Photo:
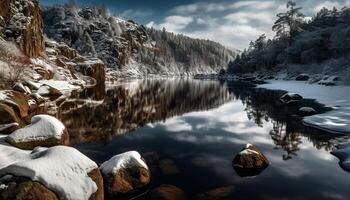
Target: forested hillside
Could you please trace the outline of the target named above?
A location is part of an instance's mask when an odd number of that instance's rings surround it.
[[[227,66],[228,62],[234,58],[236,53],[217,43],[205,40],[199,40],[159,30],[149,29],[132,21],[113,16],[109,12],[105,7],[81,8],[75,5],[44,7],[42,13],[45,25],[45,32],[48,37],[63,42],[76,49],[83,55],[89,55],[96,56],[105,62],[108,68],[114,70],[115,76],[129,76],[162,75],[170,76],[177,75],[188,75],[200,73],[214,73]]]
[[[282,70],[286,69],[290,73],[302,73],[307,72],[328,74],[337,73],[341,75],[349,75],[350,57],[349,58],[350,46],[350,9],[346,7],[339,10],[336,8],[331,9],[324,8],[317,13],[311,20],[307,20],[302,12],[302,8],[297,6],[294,2],[287,3],[288,12],[277,14],[277,19],[272,29],[276,32],[276,36],[272,39],[267,39],[265,35],[261,35],[256,41],[250,43],[249,48],[244,50],[242,54],[229,64],[228,72],[233,73],[247,73],[262,70]]]

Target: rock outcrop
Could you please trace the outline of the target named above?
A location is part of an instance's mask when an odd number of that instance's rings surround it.
[[[44,54],[45,46],[44,47],[43,26],[43,22],[40,9],[38,0],[2,0],[0,3],[0,14],[2,21],[0,24],[0,35],[3,35],[6,40],[15,41],[26,56],[33,57],[37,57]]]

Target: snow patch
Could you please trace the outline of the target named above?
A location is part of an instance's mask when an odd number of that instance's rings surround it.
[[[261,154],[257,152],[257,151],[249,149],[246,149],[244,150],[240,152],[239,151],[239,155],[248,155],[257,154]]]

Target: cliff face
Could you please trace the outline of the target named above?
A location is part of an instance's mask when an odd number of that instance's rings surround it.
[[[123,19],[109,15],[108,10],[101,8],[83,8],[63,6],[45,7],[42,13],[45,24],[45,32],[48,36],[60,42],[64,42],[71,47],[77,49],[81,55],[91,55],[96,56],[105,62],[108,68],[115,70],[113,76],[137,76],[152,75],[152,74],[169,76],[178,75],[188,75],[200,73],[212,73],[219,70],[227,65],[229,61],[235,56],[235,52],[227,49],[221,45],[216,43],[203,40],[198,40],[170,33],[148,29],[130,20]]]
[[[37,57],[44,54],[43,53],[45,49],[43,33],[43,22],[40,9],[38,0],[2,0],[0,3],[0,33],[6,40],[15,42],[25,54],[30,57]]]

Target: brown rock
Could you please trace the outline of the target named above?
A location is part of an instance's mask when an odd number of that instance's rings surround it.
[[[175,186],[171,185],[162,185],[152,190],[149,195],[149,199],[154,200],[185,200],[187,199],[185,194],[182,190]]]
[[[5,104],[0,103],[0,124],[6,124],[15,123],[19,123],[20,121],[20,120],[16,114],[13,110],[12,108]]]
[[[151,175],[149,171],[147,169],[139,167],[130,167],[132,168],[121,169],[114,175],[104,175],[105,185],[108,196],[115,196],[119,193],[122,194],[131,193],[137,191],[137,190],[142,188],[149,184]]]
[[[76,70],[82,73],[83,75],[92,77],[96,80],[98,84],[100,83],[104,83],[105,81],[105,67],[104,63],[100,60],[91,58],[91,59],[84,62],[80,63],[76,66]]]
[[[28,179],[20,177],[14,177],[10,180],[3,183],[6,187],[0,189],[0,199],[5,200],[58,200],[58,198],[55,193],[51,191],[47,188],[41,184],[37,182],[34,182]]]
[[[46,70],[42,68],[36,68],[35,70],[41,77],[41,79],[46,80],[48,80],[52,78],[51,75],[50,71]]]
[[[60,44],[62,45],[60,45],[57,47],[59,51],[59,55],[61,55],[69,59],[73,59],[77,57],[78,54],[76,50],[71,48],[66,45]]]
[[[259,174],[269,165],[269,161],[267,159],[256,146],[249,144],[247,144],[245,148],[242,149],[240,153],[238,153],[232,162],[233,167],[239,176],[254,176]]]
[[[90,196],[89,200],[104,200],[104,186],[103,179],[101,173],[97,167],[96,169],[95,169],[88,173],[88,175],[96,184],[98,189],[95,193]]]
[[[8,98],[5,100],[0,102],[1,103],[5,104],[13,108],[13,109],[21,119],[28,116],[29,107],[28,103],[29,97],[26,95],[22,93],[15,91],[10,90],[4,92],[7,96]]]

